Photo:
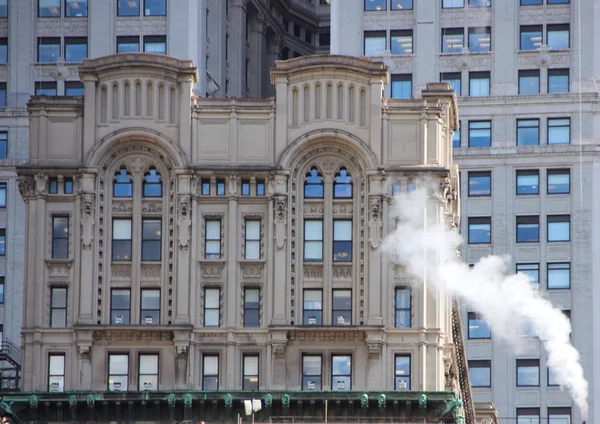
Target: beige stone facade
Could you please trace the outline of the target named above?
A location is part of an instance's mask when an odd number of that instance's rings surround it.
[[[473,417],[458,315],[449,297],[412,286],[393,257],[382,249],[382,239],[395,227],[389,213],[395,184],[407,191],[415,178],[425,175],[447,180],[458,191],[456,167],[452,164],[451,139],[457,120],[455,96],[447,84],[430,84],[417,101],[381,98],[388,72],[382,63],[341,56],[314,56],[279,62],[271,74],[277,97],[261,100],[200,99],[191,95],[198,74],[190,62],[163,56],[132,54],[86,60],[79,71],[86,90],[84,98],[33,97],[30,103],[30,160],[18,169],[20,190],[25,201],[27,221],[23,388],[28,391],[209,389],[230,390],[374,390],[453,391],[464,398],[466,415]],[[456,219],[458,195],[448,205],[434,203]],[[71,180],[75,188],[71,194],[64,188]]]

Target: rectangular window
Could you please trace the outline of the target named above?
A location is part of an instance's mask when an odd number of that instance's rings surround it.
[[[390,48],[392,54],[396,55],[400,55],[413,54],[413,30],[398,30],[396,31],[391,31]]]
[[[0,0],[0,18],[7,18],[8,16],[8,0]]]
[[[539,216],[516,216],[516,242],[518,243],[535,242],[539,242]]]
[[[540,94],[540,74],[539,70],[519,70],[518,74],[519,84],[519,94],[525,95]]]
[[[566,194],[570,193],[570,169],[549,169],[547,172],[547,194]]]
[[[258,328],[260,325],[260,288],[244,288],[244,319],[243,326],[247,328]]]
[[[129,360],[129,355],[125,354],[109,354],[108,391],[128,391]]]
[[[521,273],[528,277],[531,283],[539,284],[539,263],[520,263],[516,265],[516,272]]]
[[[243,381],[242,390],[259,390],[259,355],[243,355]]]
[[[0,229],[0,256],[5,256],[6,250],[6,230],[4,229]]]
[[[469,121],[469,137],[468,142],[470,148],[480,148],[491,147],[491,121]]]
[[[88,49],[88,42],[86,37],[65,37],[64,42],[64,57],[66,62],[70,63],[81,62],[87,57]]]
[[[569,93],[569,69],[548,69],[548,93],[552,94]]]
[[[352,220],[333,220],[333,262],[352,262]]]
[[[138,391],[154,391],[158,390],[159,362],[159,354],[140,354],[139,357],[138,382]]]
[[[264,196],[265,194],[265,181],[263,180],[256,180],[256,195],[259,196]]]
[[[202,390],[218,390],[219,386],[219,355],[204,355],[203,360]]]
[[[38,0],[38,17],[42,18],[49,17],[61,17],[61,0]]]
[[[442,0],[442,7],[445,8],[460,8],[464,7],[464,0]]]
[[[539,170],[516,170],[516,195],[535,195],[539,194]]]
[[[48,369],[48,392],[64,392],[65,374],[65,354],[54,354],[49,354]]]
[[[161,54],[166,55],[166,36],[144,36],[144,52],[146,53]]]
[[[413,8],[413,0],[391,0],[390,9],[391,10],[412,10]]]
[[[38,37],[38,62],[43,63],[55,63],[61,55],[61,41],[60,37]]]
[[[65,82],[65,95],[68,96],[82,96],[85,94],[84,90],[84,86],[82,82],[72,81],[67,81],[69,82]]]
[[[547,263],[547,285],[548,289],[570,289],[570,263]]]
[[[6,83],[0,83],[0,107],[6,107],[7,105],[7,98]],[[4,145],[0,151],[0,155],[2,154],[5,156],[0,156],[0,158],[6,158],[6,143],[4,139]],[[0,142],[2,142],[1,138]]]
[[[482,27],[480,28],[468,28],[468,35],[469,51],[473,53],[482,52],[489,52],[491,49],[491,27]]]
[[[491,171],[480,171],[476,172],[470,171],[468,174],[468,197],[474,197],[491,196]]]
[[[333,319],[332,325],[351,325],[352,319],[352,290],[333,289],[332,321]]]
[[[43,96],[41,95],[50,96],[56,96],[57,94],[57,83],[54,81],[48,81],[44,82],[36,82],[35,85],[35,95],[38,96]]]
[[[548,386],[560,386],[559,382],[558,382],[556,374],[552,371],[552,370],[548,365],[547,372],[547,382]]]
[[[140,43],[139,36],[117,36],[117,53],[135,53],[140,52]]]
[[[517,146],[526,146],[539,145],[539,119],[517,119]]]
[[[530,386],[539,386],[539,359],[517,359],[517,387]]]
[[[145,325],[160,325],[160,289],[141,289],[141,305],[140,324]]]
[[[111,289],[111,324],[130,324],[130,304],[131,298],[129,289]]]
[[[69,256],[69,218],[62,216],[54,216],[53,219],[52,246],[52,259],[67,259]]]
[[[52,177],[48,179],[48,193],[51,194],[57,194],[58,192],[58,178],[57,178]]]
[[[392,98],[399,99],[412,99],[412,74],[404,74],[402,75],[392,75],[391,90],[391,94]]]
[[[224,196],[225,194],[225,180],[221,179],[217,179],[216,182],[216,186],[217,196]]]
[[[4,64],[8,63],[8,39],[6,38],[0,38],[0,64]]]
[[[204,327],[220,327],[220,288],[205,288],[204,309]]]
[[[364,56],[382,56],[386,48],[386,31],[364,31]]]
[[[67,288],[63,287],[52,287],[51,290],[51,299],[50,322],[50,327],[55,328],[66,328],[67,310]]]
[[[517,424],[540,424],[540,417],[539,408],[517,408]],[[531,0],[521,0],[521,5],[525,1],[533,1]],[[540,1],[539,5],[541,4],[541,0]],[[538,3],[533,3],[536,4]]]
[[[0,183],[0,208],[6,208],[7,190],[7,184],[5,183]]]
[[[5,277],[3,276],[1,277],[0,278],[0,304],[4,304],[5,302],[4,294],[5,292]]]
[[[440,81],[449,83],[454,91],[455,91],[456,96],[460,96],[461,94],[461,75],[460,71],[455,73],[441,73],[440,76]]]
[[[469,72],[469,96],[490,96],[490,72]]]
[[[469,374],[472,387],[491,387],[491,360],[468,360]]]
[[[322,390],[322,357],[315,355],[303,355],[302,360],[302,390],[305,391]]]
[[[548,407],[548,424],[571,424],[571,407]]]
[[[453,132],[453,137],[452,141],[453,145],[453,148],[460,148],[461,146],[461,123],[459,120],[458,124],[458,128]]]
[[[543,42],[543,29],[542,25],[525,25],[520,27],[520,50],[525,51],[539,50]]]
[[[570,241],[570,215],[547,215],[547,242],[563,242]]]
[[[0,159],[6,159],[7,157],[8,143],[8,133],[6,132],[0,132]],[[4,85],[4,97],[2,97],[2,83],[0,83],[0,107],[4,107],[6,106],[6,102],[5,101],[6,97],[5,82]],[[2,103],[2,102],[4,98],[4,103]]]
[[[488,323],[478,314],[474,312],[468,312],[468,339],[491,339],[491,332]]]
[[[206,221],[205,242],[205,259],[221,259],[221,219],[211,219]]]
[[[117,8],[117,16],[140,16],[140,0],[135,1],[127,0],[117,0],[118,5]]]
[[[352,356],[348,355],[332,355],[332,367],[331,390],[337,391],[344,390],[351,390],[352,386],[351,382],[352,378]]]
[[[395,328],[411,328],[411,290],[408,288],[396,288],[395,293]]]
[[[88,17],[88,0],[65,0],[65,17]]]
[[[442,28],[442,53],[461,53],[464,46],[464,28]],[[459,7],[463,7],[462,5]]]
[[[411,390],[411,359],[410,355],[395,355],[394,386],[394,390],[401,391],[406,391]]]
[[[166,6],[166,0],[144,0],[144,16],[165,16],[167,11]]]
[[[260,227],[261,221],[254,219],[245,219],[245,259],[256,260],[261,259],[261,240]]]
[[[548,145],[570,144],[570,118],[548,118],[547,122],[548,126]]]
[[[304,225],[304,261],[323,261],[323,220],[305,220]]]
[[[364,10],[367,11],[384,11],[386,10],[386,6],[387,0],[364,0]]]
[[[250,180],[242,180],[242,196],[249,196],[250,194]]]
[[[323,307],[322,298],[322,290],[318,289],[305,289],[303,293],[303,325],[322,325],[322,311]]]
[[[113,219],[112,238],[112,261],[131,261],[132,243],[132,234],[131,219]]]
[[[210,182],[208,181],[202,181],[202,189],[201,194],[204,195],[210,195]]]
[[[161,261],[161,247],[162,221],[159,219],[150,219],[146,218],[142,220],[142,261]]]
[[[570,45],[570,35],[569,24],[560,24],[556,25],[547,25],[547,41],[548,49],[553,50],[564,50],[569,49]]]

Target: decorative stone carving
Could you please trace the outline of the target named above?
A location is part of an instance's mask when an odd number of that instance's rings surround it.
[[[121,280],[126,280],[131,278],[131,265],[127,264],[113,264],[111,267],[111,273],[112,279]]]
[[[224,262],[216,262],[207,261],[201,263],[201,267],[202,273],[203,278],[221,278],[224,266]]]
[[[241,264],[242,274],[243,278],[248,278],[252,279],[257,278],[262,278],[262,272],[264,267],[264,263],[247,262]]]
[[[182,359],[187,357],[188,351],[188,346],[186,345],[177,345],[176,348],[177,355],[179,359]]]
[[[383,341],[379,340],[367,340],[366,342],[368,350],[370,356],[375,359],[379,359],[381,355],[382,345],[383,347]]]
[[[95,195],[93,194],[87,193],[82,195],[81,216],[81,226],[82,232],[81,236],[82,248],[85,250],[91,250],[94,237],[94,228],[95,210],[94,206],[95,202]]]
[[[352,215],[353,211],[353,208],[351,203],[347,203],[349,204],[334,204],[334,205],[332,209],[332,213],[335,215]]]
[[[272,355],[274,359],[284,359],[285,357],[287,341],[273,341],[271,342],[272,350]]]
[[[136,156],[128,162],[131,168],[134,173],[140,173],[144,171],[148,167],[147,162],[145,159],[139,156]]]
[[[140,342],[144,343],[153,342],[172,342],[173,338],[173,331],[147,330],[143,331],[137,330],[110,330],[97,330],[93,331],[92,336],[94,343],[126,342]]]
[[[142,206],[142,212],[145,213],[154,213],[159,214],[157,213],[162,213],[162,207],[160,203],[150,203]]]
[[[303,267],[303,271],[304,279],[307,280],[322,280],[323,278],[323,266],[321,265],[309,265],[305,264]]]
[[[351,280],[352,278],[352,265],[344,265],[336,264],[333,268],[332,272],[334,281],[335,280]]]
[[[369,241],[372,248],[378,248],[381,240],[382,216],[382,212],[381,208],[382,204],[382,198],[371,198],[370,201],[369,226]]]
[[[46,194],[48,176],[45,174],[38,173],[40,174],[35,174],[34,178],[35,182],[35,194],[37,195],[41,195]]]
[[[78,345],[78,355],[80,359],[85,360],[90,360],[91,352],[91,346],[89,345]]]
[[[160,264],[145,264],[141,266],[141,278],[147,280],[159,280],[161,276],[161,268]]]
[[[60,81],[67,79],[71,74],[70,69],[68,69],[65,65],[64,59],[60,56],[57,60],[56,65],[53,71],[52,72],[52,76],[55,80]]]
[[[19,176],[17,179],[17,185],[20,193],[24,201],[28,201],[34,194],[34,182],[31,177],[27,177]]]
[[[286,238],[286,229],[287,207],[287,197],[283,196],[275,196],[274,200],[275,210],[275,242],[277,249],[282,249],[284,246]]]
[[[263,13],[259,12],[256,16],[254,23],[254,30],[258,33],[265,35],[266,33],[266,15]]]
[[[66,263],[64,262],[48,262],[47,265],[49,269],[49,278],[68,278],[70,273],[70,269],[72,264],[71,262]]]
[[[190,236],[191,218],[191,214],[190,195],[187,194],[179,196],[179,206],[178,229],[178,238],[179,248],[182,250],[187,250],[189,246]]]

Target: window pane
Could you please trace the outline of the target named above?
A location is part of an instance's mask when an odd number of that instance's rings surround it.
[[[409,10],[413,9],[413,0],[391,0],[390,10]]]
[[[548,144],[570,144],[570,119],[566,118],[567,119],[548,119]]]
[[[442,5],[443,8],[460,8],[464,7],[464,0],[443,0]]]
[[[564,49],[568,49],[570,44],[569,39],[569,30],[567,26],[566,28],[562,25],[557,25],[554,30],[554,26],[549,25],[547,33],[547,44],[549,49],[554,50]]]
[[[204,375],[218,375],[218,367],[219,369],[218,362],[218,356],[205,356],[204,359]]]
[[[39,12],[38,17],[61,17],[61,0],[39,0]]]
[[[569,241],[570,237],[570,222],[567,221],[563,222],[548,222],[548,241]]]
[[[64,376],[65,372],[65,357],[62,355],[51,355],[49,359],[49,375],[54,376]]]
[[[412,99],[412,77],[404,79],[395,78],[392,75],[391,97],[397,99]]]
[[[254,375],[256,376],[260,373],[258,372],[259,358],[256,356],[245,356],[244,359],[244,374],[247,375]]]
[[[491,122],[487,121],[482,122],[469,122],[469,147],[491,147]]]
[[[517,224],[517,243],[524,242],[539,242],[539,224],[535,223],[536,224],[532,223],[528,224]]]
[[[131,220],[127,219],[114,219],[113,222],[113,239],[118,240],[131,240]]]
[[[309,240],[304,243],[304,259],[308,261],[321,261],[323,256],[323,247],[321,241],[310,242]]]
[[[246,223],[246,240],[260,240],[260,221],[252,220],[254,221],[247,220]]]
[[[84,17],[88,16],[88,0],[66,0],[66,11],[65,13],[66,17]]]
[[[162,16],[166,15],[166,0],[144,0],[144,4],[145,8],[144,13],[147,16]]]
[[[523,274],[528,277],[531,282],[535,284],[539,283],[539,264],[516,264],[516,271]]]
[[[396,55],[407,54],[413,54],[413,40],[412,31],[392,31],[391,34],[390,49],[392,54],[398,54]]]
[[[245,259],[257,260],[260,259],[260,242],[258,241],[246,241],[245,248]]]
[[[522,195],[535,194],[539,194],[539,174],[517,174],[517,194]]]
[[[205,307],[208,308],[219,308],[220,302],[220,290],[218,289],[206,289],[205,292]]]
[[[395,356],[395,390],[410,390],[410,372],[411,374],[410,365],[410,356]]]
[[[128,355],[109,355],[109,374],[117,374],[128,375]]]
[[[517,386],[539,386],[539,366],[519,366],[517,370]]]
[[[539,94],[540,90],[540,82],[539,71],[519,71],[519,94],[525,94],[523,95],[534,94]]]
[[[461,53],[464,45],[464,34],[463,29],[457,30],[446,30],[442,29],[442,53]]]
[[[305,240],[322,240],[323,232],[323,222],[319,220],[320,221],[314,220],[309,221],[305,221]]]
[[[568,70],[548,70],[548,93],[555,94],[565,93],[569,92],[569,77]]]
[[[352,241],[352,221],[343,220],[335,220],[334,223],[334,241]]]
[[[551,194],[570,193],[570,175],[568,172],[562,173],[550,173],[550,170],[548,173],[548,193]]]
[[[130,290],[122,290],[112,289],[112,294],[111,309],[129,309],[130,305]]]
[[[211,220],[206,222],[206,238],[209,240],[220,240],[220,221],[215,220]]]
[[[491,337],[489,326],[485,320],[475,313],[469,311],[468,316],[468,339],[486,339]]]
[[[364,10],[367,11],[377,11],[386,10],[386,6],[387,0],[365,0],[364,3]]]
[[[450,84],[452,88],[455,92],[457,96],[461,96],[461,74],[459,73],[442,73],[440,77],[441,82],[446,82]]]
[[[489,28],[469,28],[469,50],[472,52],[489,52],[491,49],[491,32]]]
[[[45,63],[52,63],[56,62],[61,55],[61,45],[60,38],[38,38],[38,62]]]
[[[144,289],[142,292],[142,309],[160,309],[160,290],[155,290]]]
[[[52,291],[52,295],[51,304],[52,308],[66,308],[67,304],[66,305],[67,299],[67,289],[65,288],[53,288]]]
[[[517,145],[520,146],[539,145],[539,120],[517,120]]]
[[[131,37],[117,37],[117,53],[136,53],[140,51],[139,37],[135,36]]]
[[[140,374],[158,374],[158,355],[140,355],[140,365],[139,363]]]
[[[142,238],[145,240],[161,240],[161,228],[162,224],[161,220],[157,220],[143,219]]]
[[[118,0],[118,10],[117,12],[118,16],[139,16],[140,12],[140,0]]]
[[[534,50],[539,50],[542,44],[542,26],[522,26],[520,32],[520,49],[525,51]]]
[[[549,263],[548,266],[548,289],[568,289],[570,286],[570,264]]]
[[[491,371],[490,367],[475,367],[469,366],[469,372],[471,383],[473,387],[489,387],[491,384]]]
[[[76,38],[72,39],[65,37],[65,62],[82,62],[87,56],[87,39],[82,39]]]
[[[469,173],[468,180],[468,196],[491,196],[491,174],[481,174]]]
[[[144,36],[144,52],[148,53],[159,54],[166,54],[166,37],[162,36]]]
[[[381,36],[382,35],[370,35],[367,33],[365,33],[364,46],[364,52],[365,56],[382,56],[386,48],[386,39],[385,35]]]
[[[470,77],[470,87],[469,96],[490,96],[490,81],[489,76],[476,76],[474,77]]]

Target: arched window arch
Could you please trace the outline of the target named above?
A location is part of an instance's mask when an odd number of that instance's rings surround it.
[[[115,174],[113,182],[113,197],[132,197],[133,192],[133,188],[132,175],[127,171],[125,167],[121,167]]]
[[[323,180],[322,176],[318,171],[317,167],[312,167],[307,175],[306,173],[304,188],[304,198],[311,198],[322,199],[324,194],[323,185]]]
[[[334,198],[352,198],[352,181],[350,175],[345,167],[341,167],[339,171],[335,176],[334,189]]]
[[[151,167],[148,172],[144,174],[143,189],[143,197],[162,197],[162,179],[160,173],[156,171],[155,167]]]

